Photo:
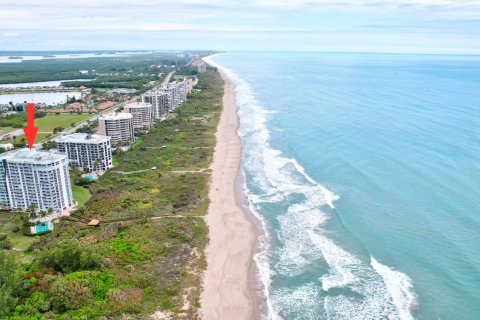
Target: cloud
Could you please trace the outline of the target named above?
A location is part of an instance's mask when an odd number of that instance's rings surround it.
[[[175,48],[194,48],[197,43],[203,48],[252,47],[274,46],[288,50],[293,46],[299,48],[334,43],[334,39],[341,39],[344,46],[356,45],[356,39],[365,39],[364,47],[393,46],[387,41],[391,36],[400,44],[414,41],[413,34],[423,38],[415,42],[427,45],[441,38],[445,45],[461,49],[467,46],[478,47],[480,32],[480,0],[237,0],[135,0],[84,0],[80,1],[62,0],[0,0],[0,14],[2,21],[0,36],[0,49],[12,50],[26,43],[53,49],[57,46],[76,48],[100,47],[105,49],[116,48],[155,48],[161,46]],[[460,44],[454,40],[457,35],[459,40],[463,34],[470,38]],[[16,38],[20,33],[22,37],[22,44]]]
[[[0,35],[3,37],[15,37],[19,36],[19,34],[15,32],[4,32],[0,33]]]

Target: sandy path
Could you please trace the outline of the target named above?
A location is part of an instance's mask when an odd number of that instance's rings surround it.
[[[223,98],[223,109],[216,135],[217,141],[212,166],[212,178],[209,196],[211,201],[206,218],[209,229],[210,242],[207,248],[207,259],[208,265],[204,280],[204,290],[201,303],[203,317],[208,320],[221,319],[252,319],[257,318],[254,294],[252,288],[253,253],[256,237],[255,227],[238,205],[235,195],[235,184],[241,161],[241,142],[236,132],[239,124],[235,102],[234,87],[226,77],[222,75],[225,81],[225,94]]]

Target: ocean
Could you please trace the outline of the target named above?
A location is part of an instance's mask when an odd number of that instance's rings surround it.
[[[210,60],[222,67],[236,85],[236,96],[240,119],[239,133],[243,144],[243,158],[246,189],[252,212],[264,229],[255,258],[267,303],[264,319],[480,319],[480,56],[328,53],[233,53],[214,56]]]

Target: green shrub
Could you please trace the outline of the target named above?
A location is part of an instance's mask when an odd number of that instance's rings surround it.
[[[20,288],[20,278],[18,272],[18,266],[13,255],[11,253],[0,250],[0,318],[4,318],[9,315],[16,303]]]
[[[44,312],[49,311],[51,306],[51,302],[48,296],[43,292],[33,292],[24,303],[23,306],[24,307],[23,312],[29,315],[34,315],[39,312]]]
[[[55,310],[59,312],[63,312],[67,310],[74,310],[79,309],[92,303],[93,298],[91,290],[81,281],[77,279],[69,279],[67,280],[60,278],[53,284],[51,291],[52,297],[52,305]]]
[[[87,270],[97,268],[100,264],[100,257],[93,254],[90,250],[81,248],[76,240],[71,239],[61,242],[57,248],[53,249],[43,249],[39,256],[39,262],[41,266],[54,268],[56,271],[67,272],[65,273],[81,270]]]

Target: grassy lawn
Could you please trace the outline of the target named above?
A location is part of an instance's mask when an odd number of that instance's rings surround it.
[[[0,127],[0,135],[3,135],[9,133],[18,129],[19,128],[7,127]]]
[[[73,200],[78,202],[78,207],[82,206],[88,201],[91,196],[89,190],[83,187],[75,185],[72,182],[72,192]]]
[[[66,129],[70,128],[72,123],[78,124],[79,123],[92,117],[92,114],[61,114],[59,115],[48,115],[41,118],[35,119],[35,126],[39,128],[39,132],[53,132],[55,127],[62,127]]]
[[[11,138],[12,139],[5,140],[1,142],[3,143],[21,143],[21,140],[24,136],[23,132],[22,134],[18,135],[17,135],[15,140]],[[45,133],[37,133],[36,140],[35,138],[35,143],[41,142],[46,139],[47,136],[53,134]]]
[[[16,212],[0,211],[0,233],[7,234],[7,236],[11,241],[14,248],[24,251],[28,249],[32,243],[39,239],[36,237],[24,236],[21,230],[14,232],[13,230],[15,226],[21,227],[21,221],[19,220],[19,216],[21,213]]]
[[[44,141],[48,135],[53,136],[53,129],[56,127],[62,127],[65,129],[71,128],[71,123],[77,124],[88,119],[93,116],[89,114],[62,114],[60,115],[48,115],[41,118],[35,119],[35,126],[39,128],[39,132],[36,137],[35,142],[36,143]],[[2,143],[20,143],[22,138],[24,135],[24,133],[17,135],[15,140],[11,138],[7,140],[2,141]],[[0,134],[2,134],[13,131],[19,128],[2,127]]]
[[[138,146],[142,145],[143,141],[142,138],[137,138],[134,143],[134,146]]]
[[[113,156],[112,154],[112,163],[113,167],[117,167],[119,165],[119,161],[118,156],[114,154]]]

